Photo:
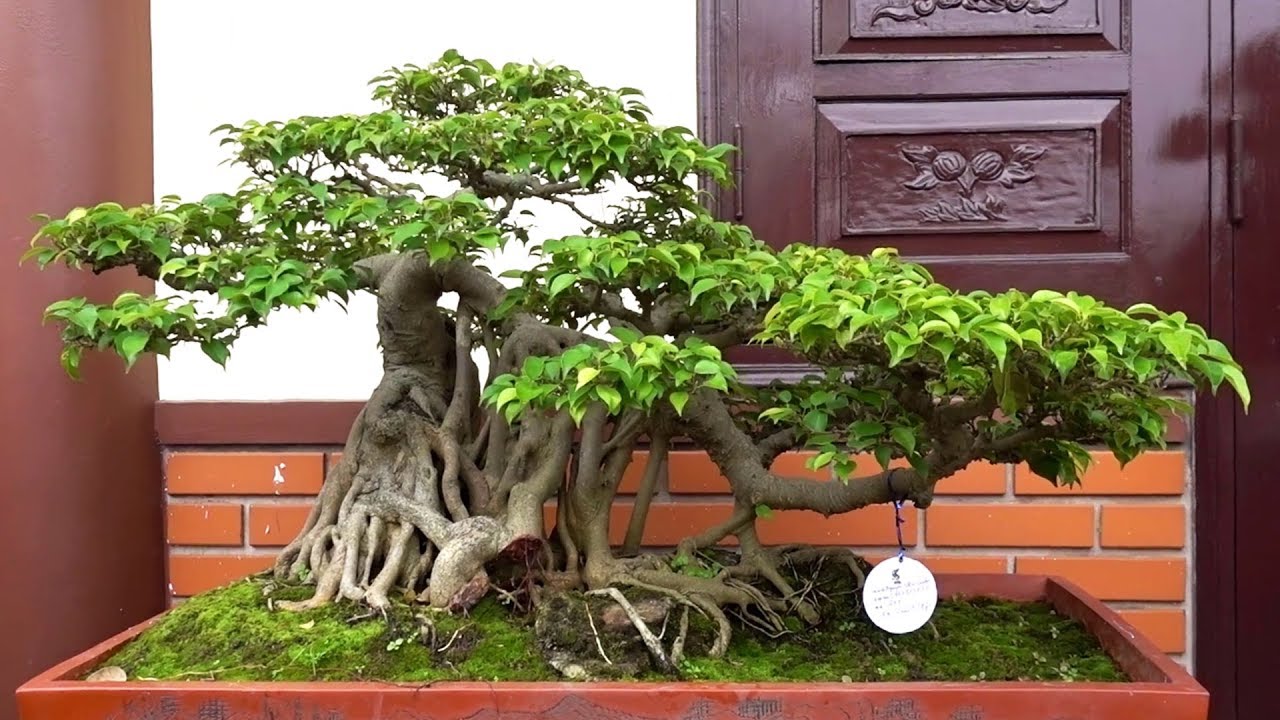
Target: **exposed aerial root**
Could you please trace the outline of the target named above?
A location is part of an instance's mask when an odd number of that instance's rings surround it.
[[[862,567],[860,558],[852,549],[844,547],[828,547],[784,546],[772,550],[771,554],[782,562],[792,566],[805,566],[822,562],[829,559],[845,566],[854,578],[856,582],[856,589],[861,590],[865,583],[866,573]]]
[[[674,675],[679,672],[663,648],[662,643],[649,627],[635,607],[619,589],[610,587],[600,590],[594,590],[589,594],[596,595],[606,595],[619,605],[627,615],[627,619],[635,626],[636,632],[640,633],[640,638],[657,668],[668,675]],[[589,610],[586,617],[592,617]]]

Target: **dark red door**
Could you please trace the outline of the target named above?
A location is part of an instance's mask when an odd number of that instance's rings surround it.
[[[741,188],[720,198],[726,213],[739,216],[770,243],[817,242],[860,252],[887,245],[929,263],[942,280],[967,288],[1048,288],[1086,290],[1119,304],[1148,300],[1207,320],[1210,198],[1208,134],[1170,127],[1170,118],[1206,112],[1210,0],[724,0],[705,10],[721,29],[703,59],[720,59],[707,78],[716,98],[703,131],[742,146]]]
[[[1237,415],[1235,445],[1236,651],[1235,674],[1238,717],[1249,720],[1280,717],[1280,695],[1275,684],[1280,633],[1280,569],[1277,565],[1280,537],[1274,513],[1280,506],[1280,478],[1274,453],[1280,438],[1280,209],[1280,3],[1276,0],[1236,0],[1235,47],[1235,111],[1240,119],[1241,163],[1239,220],[1234,233],[1234,345],[1253,386],[1254,403],[1248,415]]]
[[[1274,560],[1280,541],[1271,513],[1280,505],[1280,487],[1268,449],[1280,438],[1280,244],[1273,236],[1280,224],[1280,0],[704,0],[701,13],[702,135],[737,145],[737,187],[716,197],[721,214],[744,221],[772,245],[811,241],[861,252],[888,245],[929,264],[942,280],[963,288],[1052,288],[1084,290],[1120,306],[1142,301],[1184,311],[1238,348],[1254,386],[1255,410],[1246,418],[1234,415],[1234,399],[1201,399],[1197,414],[1195,660],[1197,673],[1212,691],[1217,720],[1280,717],[1280,702],[1271,684],[1280,640],[1280,582]],[[737,358],[765,376],[779,374],[778,358],[755,352]],[[1232,153],[1233,112],[1245,146]],[[1231,183],[1233,163],[1246,171]]]

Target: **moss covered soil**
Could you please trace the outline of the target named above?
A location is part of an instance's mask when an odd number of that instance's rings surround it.
[[[546,681],[559,679],[540,655],[531,620],[514,615],[496,600],[487,598],[466,617],[435,614],[420,606],[396,604],[386,617],[353,618],[357,608],[343,603],[299,615],[271,610],[267,601],[308,596],[309,587],[269,587],[262,579],[249,579],[186,601],[104,663],[123,668],[130,679],[245,680],[368,680],[422,682],[447,680]],[[1080,624],[1055,612],[1048,604],[975,599],[940,603],[930,626],[908,636],[892,636],[873,627],[853,603],[827,611],[821,626],[771,639],[739,627],[728,653],[722,659],[688,658],[681,669],[685,680],[747,681],[1034,680],[1065,681],[1123,681],[1123,674]],[[429,641],[423,641],[421,617],[429,615],[434,631]]]

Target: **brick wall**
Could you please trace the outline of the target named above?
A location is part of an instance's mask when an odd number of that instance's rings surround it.
[[[926,512],[905,507],[904,538],[912,553],[938,572],[1014,572],[1064,575],[1110,603],[1165,650],[1181,660],[1189,660],[1190,596],[1189,457],[1183,446],[1171,445],[1171,450],[1147,454],[1122,470],[1108,454],[1100,453],[1080,489],[1058,490],[1023,467],[976,464],[939,484],[936,504]],[[277,549],[296,536],[325,474],[338,457],[335,447],[172,447],[165,451],[170,591],[175,601],[268,567]],[[644,543],[663,548],[727,515],[726,483],[703,452],[673,451],[652,508]],[[769,544],[796,542],[852,546],[874,561],[894,553],[896,542],[891,506],[876,506],[829,518],[805,511],[778,512],[758,525],[762,539]],[[774,469],[791,474],[808,475],[803,454],[782,455]],[[611,532],[619,543],[631,508],[625,495],[615,506]],[[640,452],[623,483],[623,492],[634,492],[648,457]]]

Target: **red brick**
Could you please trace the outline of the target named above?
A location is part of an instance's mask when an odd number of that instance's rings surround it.
[[[992,573],[1003,574],[1007,572],[1007,558],[1002,556],[941,556],[916,553],[908,549],[909,555],[925,565],[935,574],[960,574],[979,573],[988,574]],[[873,565],[881,561],[895,556],[894,554],[874,553],[861,556]]]
[[[641,482],[646,472],[651,454],[647,451],[634,451],[631,461],[625,470],[618,489],[619,494],[634,494],[639,490]]]
[[[287,545],[301,532],[313,504],[275,503],[252,504],[249,509],[249,543],[254,546],[267,547],[277,547]]]
[[[800,543],[826,545],[869,546],[891,546],[896,544],[892,506],[878,505],[824,519],[820,514],[801,510],[775,512],[767,519],[758,519],[756,527],[762,542],[768,545]],[[650,508],[642,544],[649,547],[673,547],[683,540],[727,519],[732,512],[733,505],[728,497],[721,501],[685,502],[655,502]],[[616,545],[623,541],[633,505],[625,500],[612,505],[610,521],[610,542]],[[907,507],[903,509],[905,522],[903,528],[905,543],[915,545],[917,534],[917,514],[914,508]],[[554,526],[556,507],[549,504],[544,511],[544,520],[548,529]],[[724,544],[735,545],[737,540],[731,537]]]
[[[1101,543],[1102,547],[1127,548],[1181,548],[1185,546],[1187,529],[1185,508],[1180,505],[1162,505],[1122,506],[1117,505],[1102,507],[1101,524]]]
[[[777,457],[771,467],[772,472],[781,476],[822,480],[833,480],[832,471],[830,466],[817,470],[808,469],[807,464],[817,454],[810,452],[786,452]],[[857,458],[861,461],[866,458]]]
[[[795,543],[846,546],[893,546],[897,544],[893,509],[891,505],[883,504],[870,506],[851,512],[825,517],[818,513],[801,510],[775,511],[769,519],[761,519],[757,524],[757,531],[762,542],[768,545],[778,545]],[[906,546],[914,546],[918,537],[917,520],[918,513],[912,506],[903,507],[904,524],[902,529]]]
[[[935,495],[1004,495],[1007,489],[1007,466],[980,461],[971,464],[956,474],[943,479],[935,487]]]
[[[683,494],[726,494],[730,492],[728,481],[722,476],[718,468],[704,451],[670,451],[667,459],[669,492]]]
[[[211,589],[229,584],[244,577],[271,568],[275,557],[268,555],[255,556],[245,555],[187,555],[174,553],[169,557],[169,575],[172,595],[185,597],[198,594]]]
[[[672,494],[727,494],[731,491],[728,482],[704,451],[674,451],[669,454],[668,465],[669,489]],[[832,480],[830,468],[811,470],[805,465],[816,453],[804,452],[786,452],[777,457],[771,468],[772,472],[783,476],[827,480]],[[858,474],[867,474],[879,471],[879,467],[871,456],[863,455],[855,458],[859,465]]]
[[[1181,601],[1185,599],[1186,563],[1185,558],[1115,558],[1093,557],[1072,558],[1020,557],[1016,559],[1016,571],[1020,574],[1051,575],[1062,576],[1078,584],[1088,592],[1103,600],[1128,601]]]
[[[171,495],[313,495],[319,492],[323,479],[323,453],[233,452],[176,452],[169,456],[166,465],[166,486]]]
[[[1181,653],[1186,651],[1186,619],[1184,610],[1174,609],[1132,609],[1118,612],[1142,634],[1155,643],[1160,650],[1167,653]]]
[[[1015,492],[1019,495],[1181,495],[1184,491],[1187,468],[1185,452],[1178,450],[1148,452],[1121,469],[1117,460],[1108,452],[1093,452],[1093,463],[1080,484],[1071,488],[1056,488],[1045,479],[1035,475],[1025,464],[1015,467]]]
[[[728,519],[732,512],[732,503],[727,498],[721,502],[694,502],[688,503],[654,502],[650,507],[642,541],[643,545],[653,547],[673,547],[682,540]],[[610,542],[616,546],[623,541],[632,511],[632,504],[628,502],[616,502],[611,509],[610,528]],[[736,544],[736,539],[730,538],[726,544]]]
[[[170,504],[167,508],[166,536],[170,545],[227,546],[239,546],[243,543],[242,526],[242,506],[238,504]]]
[[[925,541],[927,546],[952,547],[1092,547],[1094,540],[1094,507],[1085,505],[949,505],[938,503],[927,510]]]
[[[1003,574],[1007,572],[1008,563],[1006,557],[956,556],[931,556],[926,554],[917,558],[935,573],[963,574],[974,573],[990,573]]]

